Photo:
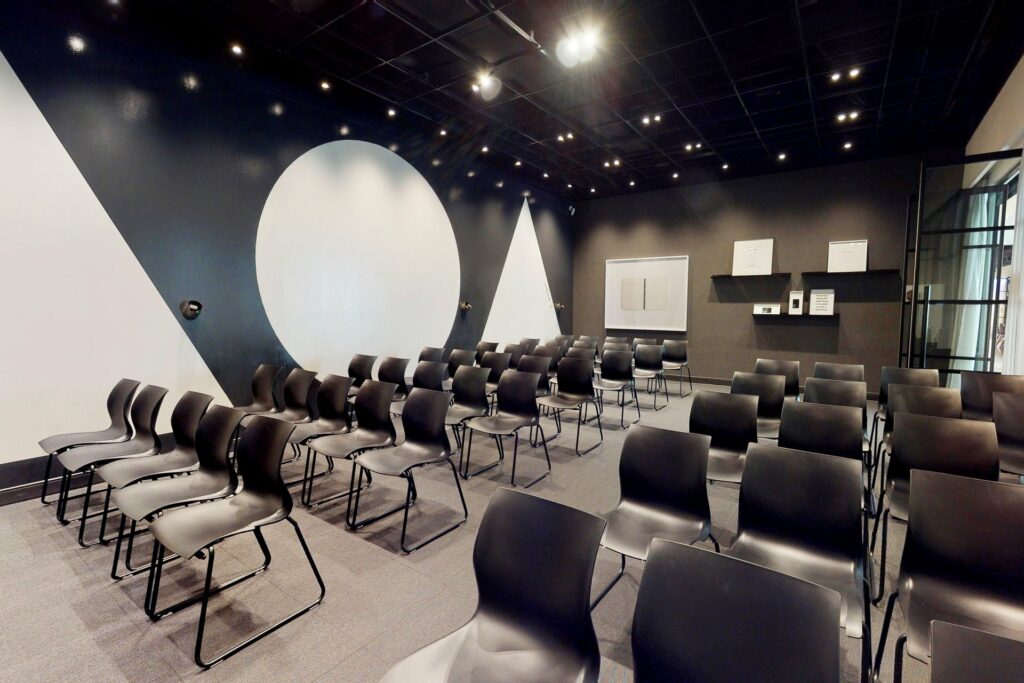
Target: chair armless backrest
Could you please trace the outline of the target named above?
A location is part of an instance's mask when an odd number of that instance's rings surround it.
[[[196,434],[200,421],[214,399],[211,395],[190,391],[186,391],[181,397],[173,410],[170,421],[176,447],[194,450]]]
[[[550,387],[547,374],[550,367],[550,357],[531,355],[526,355],[521,358],[517,367],[520,372],[537,373],[539,377],[537,388],[546,393],[550,392]]]
[[[130,413],[135,432],[133,440],[141,445],[147,444],[154,448],[159,448],[161,444],[156,429],[156,424],[161,404],[169,390],[155,385],[146,385],[137,395],[132,405]]]
[[[443,362],[444,358],[444,348],[430,347],[423,347],[420,352],[417,361],[420,362],[426,361],[435,362]]]
[[[286,515],[292,510],[292,498],[281,477],[280,469],[283,453],[290,435],[296,425],[285,421],[263,416],[256,416],[249,424],[239,440],[236,450],[236,459],[245,494],[278,500],[282,514]]]
[[[524,347],[519,344],[506,344],[503,349],[503,352],[509,354],[509,368],[516,368],[520,359],[525,353]]]
[[[334,424],[340,427],[347,425],[348,416],[347,403],[348,393],[353,383],[352,378],[329,374],[324,377],[317,395],[318,412],[320,421]]]
[[[631,344],[631,348],[634,352],[639,345],[657,345],[657,338],[641,338],[637,337],[632,340]]]
[[[370,380],[366,380],[356,393],[355,406],[355,412],[358,423],[358,429],[373,432],[382,432],[387,434],[393,439],[396,433],[390,414],[390,407],[397,388],[396,384]]]
[[[635,501],[643,505],[711,520],[706,481],[708,455],[711,439],[705,435],[668,430],[642,425],[634,425],[627,433],[622,449],[619,466],[621,497],[622,501]]]
[[[589,341],[579,340],[572,344],[571,348],[582,349],[588,349],[596,351],[598,344],[596,341]]]
[[[229,463],[229,450],[232,439],[245,413],[237,409],[213,405],[206,412],[200,422],[196,434],[196,450],[200,470],[209,473],[226,473],[234,480],[235,472]]]
[[[1017,393],[993,392],[993,417],[1000,446],[1011,446],[1024,447],[1024,394]]]
[[[917,368],[904,368],[888,366],[883,366],[880,380],[878,406],[888,406],[889,388],[891,384],[939,387],[939,374],[937,369]]]
[[[604,339],[606,344],[612,343],[621,344],[625,344],[629,345],[629,341],[627,337],[619,337],[609,336]],[[631,347],[629,350],[632,351]]]
[[[536,392],[540,378],[537,373],[532,373],[510,370],[501,375],[497,389],[497,404],[499,413],[513,415],[526,418],[532,418],[539,417],[539,408],[536,402]]]
[[[270,410],[275,408],[275,387],[282,368],[271,364],[260,364],[255,371],[251,381],[252,400],[251,405],[254,410]]]
[[[590,398],[594,397],[593,374],[595,363],[593,357],[583,358],[577,358],[566,356],[559,365],[557,372],[558,384],[558,393],[574,396],[582,396]]]
[[[807,379],[804,389],[804,402],[816,404],[855,407],[862,411],[862,429],[866,426],[867,406],[867,386],[865,381],[855,381],[812,377]]]
[[[310,386],[316,377],[316,372],[294,367],[289,373],[284,385],[284,409],[304,411],[308,410],[308,399]]]
[[[355,354],[351,360],[347,372],[348,376],[353,379],[353,387],[361,387],[365,381],[372,379],[372,369],[377,359],[377,356],[360,354]]]
[[[541,643],[552,641],[564,648],[581,653],[588,662],[591,675],[583,680],[596,680],[600,657],[589,606],[592,577],[597,552],[605,525],[604,520],[594,515],[519,491],[503,488],[493,494],[482,518],[473,553],[473,562],[479,593],[478,611],[506,622],[533,635]]]
[[[787,401],[782,410],[778,446],[786,448],[825,454],[862,461],[863,453],[863,414],[860,409],[848,406],[839,406],[793,401]]]
[[[856,562],[863,559],[861,516],[862,484],[860,462],[819,453],[760,444],[751,444],[748,449],[739,498],[738,534],[752,532],[769,538],[789,540],[800,545],[844,557]]]
[[[569,348],[569,342],[555,338],[545,342],[544,346],[551,348],[555,351],[555,357],[559,362]]]
[[[561,334],[563,335],[555,335],[554,339],[561,342],[563,341],[568,343],[570,346],[574,340],[574,335],[567,335]]]
[[[975,372],[963,371],[961,375],[961,389],[964,411],[980,416],[989,417],[993,416],[993,392],[1016,393],[1024,393],[1024,375],[1005,375],[998,373]]]
[[[386,357],[382,360],[378,370],[378,381],[397,385],[396,394],[403,396],[408,395],[408,386],[405,380],[409,359],[392,357]]]
[[[662,356],[664,361],[679,364],[683,364],[687,363],[688,342],[681,340],[666,340],[662,346]]]
[[[611,351],[626,352],[630,354],[632,360],[632,349],[629,343],[622,342],[606,342],[602,351]]]
[[[106,403],[106,407],[111,423],[111,428],[115,428],[126,434],[131,434],[132,428],[129,422],[129,412],[133,396],[141,383],[135,380],[124,378],[117,382],[108,395]]]
[[[448,373],[449,377],[454,378],[458,368],[462,366],[474,366],[476,359],[475,351],[464,349],[454,349],[449,356],[448,361]]]
[[[759,374],[776,375],[783,375],[785,378],[785,396],[798,396],[800,384],[800,365],[799,361],[794,361],[767,359],[758,358],[755,363],[754,372]]]
[[[607,344],[603,353],[601,370],[603,379],[610,380],[624,381],[632,380],[633,376],[632,367],[632,353],[626,347],[619,350],[610,350],[606,347],[611,346]],[[615,345],[625,347],[628,345]]]
[[[567,352],[565,357],[570,358],[593,359],[595,356],[595,350],[587,348],[570,348]]]
[[[896,384],[889,384],[889,391],[888,412],[892,414],[902,412],[939,417],[958,419],[962,418],[962,405],[960,392],[955,389],[947,388]],[[884,430],[886,434],[892,431],[892,422],[888,421]]]
[[[417,363],[413,373],[412,382],[414,388],[420,388],[438,391],[443,391],[443,383],[445,375],[447,371],[447,364],[439,361],[428,361],[422,360]]]
[[[405,438],[405,445],[414,446],[427,450],[436,457],[440,457],[450,455],[450,446],[445,425],[445,418],[449,407],[448,396],[445,392],[415,387],[411,392],[402,411],[402,421]]]
[[[893,431],[890,471],[894,477],[908,478],[910,470],[919,469],[941,472],[980,479],[996,480],[999,476],[998,444],[995,425],[991,423],[897,412],[893,416],[895,427]]]
[[[703,683],[728,683],[757,680],[761,683],[790,683],[794,681],[837,683],[840,679],[840,622],[841,596],[836,591],[737,559],[662,539],[653,539],[637,596],[632,632],[632,651],[636,683],[659,681],[699,681]]]
[[[779,418],[785,401],[786,377],[782,375],[774,375],[736,371],[733,376],[730,393],[756,396],[758,400],[758,417],[765,418]]]
[[[481,341],[476,345],[475,354],[475,360],[478,365],[482,363],[482,360],[485,354],[489,352],[496,352],[499,343],[491,342],[485,342]]]
[[[747,443],[757,443],[757,396],[724,393],[698,390],[695,394],[691,409],[689,421],[689,432],[703,434],[711,437],[711,447],[745,451]]]
[[[322,383],[318,378],[314,377],[310,383],[306,400],[306,410],[311,421],[316,421],[320,417],[318,396]]]
[[[453,380],[452,391],[454,404],[486,411],[489,405],[487,397],[486,386],[489,369],[463,365],[456,370]]]
[[[662,346],[655,344],[640,343],[635,346],[634,353],[636,370],[657,371],[663,370]],[[647,340],[639,340],[643,342]]]
[[[602,341],[602,337],[598,336],[588,335],[580,335],[577,342],[591,342],[595,343],[595,348]]]
[[[1024,672],[1024,642],[978,629],[941,621],[933,620],[931,626],[932,657],[930,671],[930,683],[960,683],[967,681],[974,683],[1001,683],[1013,675],[1009,672]]]
[[[816,362],[814,366],[812,377],[821,379],[836,380],[859,382],[865,382],[864,366],[861,364],[846,364],[838,363]]]
[[[522,338],[519,343],[520,345],[524,347],[524,355],[532,355],[534,351],[541,342],[540,338]]]
[[[510,354],[506,353],[498,353],[493,351],[489,351],[484,353],[482,358],[479,363],[480,367],[489,368],[489,373],[488,382],[497,383],[504,372],[509,369]]]
[[[531,355],[545,357],[549,358],[549,372],[554,371],[557,367],[557,363],[560,357],[560,348],[556,345],[545,344],[536,347]]]

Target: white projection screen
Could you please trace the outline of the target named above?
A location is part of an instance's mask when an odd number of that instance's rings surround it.
[[[688,282],[688,255],[676,256],[606,260],[605,298],[605,329],[648,330],[683,332],[687,330]]]

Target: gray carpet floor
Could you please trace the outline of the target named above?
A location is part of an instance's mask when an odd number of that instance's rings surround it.
[[[195,606],[152,624],[142,610],[146,579],[144,575],[115,583],[109,579],[112,547],[78,548],[75,528],[57,525],[51,508],[32,501],[0,508],[0,681],[173,681],[197,678],[204,680],[375,681],[396,661],[465,623],[475,609],[476,591],[471,555],[481,517],[494,490],[508,484],[511,462],[463,483],[471,518],[465,526],[408,556],[399,551],[400,516],[395,516],[353,534],[344,527],[345,501],[306,512],[297,501],[293,516],[302,529],[328,588],[322,605],[206,673],[191,661],[199,608]],[[207,626],[207,656],[312,600],[317,588],[289,524],[276,524],[265,533],[274,558],[267,572],[213,598]],[[602,446],[580,459],[573,453],[574,424],[549,445],[554,473],[529,490],[534,494],[597,514],[613,508],[618,498],[617,463],[624,435],[609,412]],[[601,681],[631,681],[630,626],[642,564],[629,561],[627,574],[593,613],[602,654]],[[437,466],[417,476],[420,499],[410,517],[411,541],[457,517],[457,499],[450,471]],[[736,530],[738,487],[719,484],[707,486],[716,536],[727,544]],[[202,560],[171,564],[165,572],[160,604],[167,604],[200,588],[206,565]],[[218,552],[216,577],[229,577],[260,562],[260,552],[251,535],[228,540]],[[643,424],[678,430],[687,429],[690,400],[673,397],[667,410],[643,410]],[[366,514],[404,500],[403,482],[379,477],[363,499]],[[857,681],[860,668],[860,641],[843,636],[843,681]],[[524,482],[543,471],[542,450],[521,449],[517,477]],[[888,585],[895,579],[906,527],[897,522],[890,526]],[[598,556],[594,584],[599,590],[616,572],[618,557],[603,549]],[[347,488],[350,469],[343,462],[332,476],[320,481],[317,495]],[[881,677],[891,681],[893,641],[903,627],[898,608]],[[907,658],[904,681],[927,681],[927,665]],[[493,444],[483,439],[474,443],[473,462],[483,464],[496,456]],[[584,445],[598,438],[595,424],[583,426]],[[882,622],[882,610],[872,609],[875,642]],[[300,465],[286,465],[285,477],[298,476]],[[140,547],[139,558],[148,558],[148,543]],[[697,387],[721,392],[725,387]]]

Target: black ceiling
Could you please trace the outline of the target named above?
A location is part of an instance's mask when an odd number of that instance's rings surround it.
[[[167,33],[193,28],[180,37],[193,43],[202,40],[221,53],[229,40],[241,41],[257,63],[316,88],[320,77],[337,84],[330,96],[351,96],[381,110],[395,106],[404,123],[435,135],[442,128],[490,149],[486,159],[523,181],[571,196],[604,196],[724,177],[736,177],[875,157],[961,147],[1024,50],[1022,2],[1010,0],[960,1],[948,0],[622,0],[615,2],[540,0],[187,0],[150,3],[144,11],[163,21]],[[594,60],[567,70],[554,55],[557,41],[580,26],[600,26],[600,49]],[[485,102],[470,86],[485,69],[504,82],[497,98]],[[838,121],[840,112],[858,112],[857,120]],[[661,120],[644,126],[643,117],[657,115]],[[571,131],[573,140],[557,140]]]

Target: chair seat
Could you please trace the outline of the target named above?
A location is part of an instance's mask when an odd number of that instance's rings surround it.
[[[601,543],[606,548],[639,560],[646,560],[649,545],[652,539],[656,537],[687,544],[706,538],[710,532],[710,526],[706,520],[672,511],[666,511],[624,500],[617,508],[603,515],[607,523]]]
[[[611,380],[600,378],[592,383],[596,391],[622,391],[630,385],[630,380]]]
[[[470,429],[484,433],[495,435],[508,435],[520,428],[535,424],[535,418],[504,413],[500,413],[496,415],[471,418],[467,424]]]
[[[757,433],[759,438],[772,439],[778,439],[781,421],[779,418],[767,418],[757,417]]]
[[[362,467],[375,473],[390,476],[400,476],[412,467],[443,461],[447,458],[447,454],[435,449],[430,449],[415,445],[403,444],[399,447],[373,450],[356,457],[356,462]]]
[[[323,420],[316,421],[297,425],[289,437],[289,443],[295,443],[300,444],[315,437],[343,433],[347,431],[348,427],[343,421]]]
[[[537,404],[550,408],[558,410],[574,410],[578,408],[585,402],[592,400],[591,396],[580,394],[571,394],[564,392],[560,392],[553,395],[544,397],[537,399]]]
[[[686,363],[679,363],[668,361],[663,361],[663,369],[676,371],[681,369],[686,366]]]
[[[633,372],[635,379],[650,379],[658,376],[662,374],[662,370],[650,370],[635,368]]]
[[[586,663],[570,650],[555,647],[515,628],[506,621],[500,621],[479,612],[470,622],[447,636],[419,650],[397,664],[381,679],[381,683],[405,683],[412,680],[421,683],[438,683],[450,681],[472,681],[482,683],[496,683],[500,681],[528,681],[535,683],[588,680]]]
[[[307,410],[287,409],[283,411],[269,414],[267,416],[276,419],[297,424],[310,423],[310,417]]]
[[[199,471],[187,476],[141,482],[112,492],[111,500],[128,518],[139,521],[170,506],[221,498],[233,493],[227,472],[212,473]]]
[[[365,429],[356,429],[348,433],[318,437],[308,442],[307,445],[316,452],[329,457],[342,458],[348,457],[352,454],[361,450],[384,447],[392,445],[394,439],[385,432],[370,431]]]
[[[198,457],[193,449],[177,448],[169,452],[145,457],[124,459],[109,463],[98,468],[96,472],[104,481],[114,488],[121,488],[146,478],[167,474],[173,474],[195,470],[198,466]]]
[[[993,414],[968,408],[964,408],[962,415],[963,419],[978,421],[991,422],[993,421]]]
[[[246,414],[242,419],[239,426],[245,427],[249,425],[254,417],[260,416],[275,417],[280,412],[273,408],[272,410],[263,411]]]
[[[68,433],[50,436],[38,442],[44,452],[51,453],[75,446],[91,444],[120,442],[128,439],[125,430],[113,427],[103,430],[90,432]]]
[[[271,401],[264,402],[259,401],[243,406],[236,406],[236,409],[246,414],[264,414],[275,411],[275,407]]]
[[[890,481],[888,490],[886,492],[886,500],[892,517],[900,520],[907,521],[909,514],[909,481],[902,478],[895,478]]]
[[[87,466],[130,457],[141,457],[153,454],[156,448],[148,441],[141,443],[135,439],[129,441],[106,444],[99,444],[83,446],[62,452],[58,457],[64,468],[71,472],[75,472]]]
[[[245,492],[244,488],[239,495],[196,506],[169,511],[151,523],[150,528],[153,535],[167,550],[189,559],[198,551],[224,538],[284,519],[288,515],[279,496]]]
[[[449,406],[445,419],[445,426],[457,425],[469,419],[486,415],[486,409],[470,406],[457,404]]]
[[[722,553],[835,590],[842,596],[841,618],[848,637],[861,638],[864,615],[863,590],[863,568],[849,558],[837,554],[825,556],[820,549],[806,548],[748,531],[740,534],[731,547],[724,549]]]
[[[711,447],[709,451],[707,474],[707,479],[717,481],[741,483],[746,456],[744,451],[742,451]]]
[[[1017,474],[1024,474],[1024,447],[1012,446],[1001,446],[997,450],[1001,469],[1010,472]]]

